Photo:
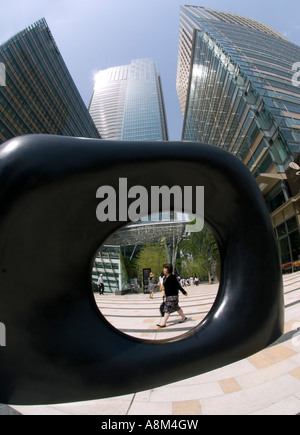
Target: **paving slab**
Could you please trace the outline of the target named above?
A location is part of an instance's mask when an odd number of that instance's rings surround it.
[[[0,413],[19,413],[25,415],[51,414],[56,415],[195,415],[295,415],[300,413],[300,272],[284,276],[285,316],[285,326],[284,335],[275,343],[262,351],[243,360],[207,373],[154,389],[120,397],[68,404],[60,404],[49,406],[0,406]],[[218,290],[218,284],[188,288],[189,298],[180,297],[180,303],[189,320],[183,324],[178,323],[179,318],[175,314],[171,316],[168,328],[160,330],[155,326],[159,319],[158,305],[161,299],[161,294],[155,292],[154,299],[150,299],[148,295],[141,294],[134,297],[126,295],[116,300],[115,295],[107,294],[103,296],[95,295],[96,301],[101,311],[114,326],[118,327],[125,333],[139,338],[159,340],[184,334],[197,325],[210,309]]]

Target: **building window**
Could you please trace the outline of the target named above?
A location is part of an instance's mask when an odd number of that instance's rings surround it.
[[[275,197],[268,202],[268,207],[270,212],[272,212],[279,208],[280,206],[286,202],[285,196],[283,192],[284,191],[280,191]]]
[[[281,261],[283,265],[292,262],[296,261],[300,259],[300,235],[298,229],[297,218],[294,216],[276,228],[276,233],[279,243],[280,250],[281,256]]]

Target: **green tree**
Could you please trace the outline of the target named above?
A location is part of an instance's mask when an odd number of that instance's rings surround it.
[[[189,235],[181,242],[180,247],[181,266],[182,274],[186,276],[191,276],[200,275],[200,278],[204,276],[208,277],[209,282],[211,282],[211,273],[213,272],[213,268],[219,263],[219,253],[216,241],[213,235],[207,226],[204,226],[203,231],[196,233],[192,233]]]
[[[151,271],[154,273],[156,281],[161,273],[163,264],[167,262],[168,258],[166,248],[164,243],[160,243],[152,244],[148,242],[141,250],[137,256],[134,261],[135,269],[137,270],[139,279],[142,280],[143,268],[151,268]]]

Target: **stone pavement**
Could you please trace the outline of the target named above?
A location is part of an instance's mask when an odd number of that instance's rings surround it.
[[[0,406],[0,414],[19,413],[25,415],[145,415],[256,415],[295,415],[300,413],[300,272],[284,276],[285,312],[285,334],[275,343],[255,355],[225,367],[198,376],[150,390],[119,397],[77,403],[42,406]],[[158,340],[183,334],[200,322],[209,310],[215,298],[218,284],[187,288],[189,294],[187,298],[180,296],[180,304],[189,320],[179,325],[177,314],[170,316],[168,329],[157,329],[156,324],[159,319],[158,308],[161,298],[160,294],[156,293],[153,300],[147,295],[128,295],[120,297],[107,294],[103,296],[96,295],[96,301],[101,311],[113,325],[127,334],[144,339]]]

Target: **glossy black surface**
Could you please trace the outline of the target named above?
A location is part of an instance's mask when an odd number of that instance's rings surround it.
[[[252,176],[242,163],[228,153],[209,146],[190,143],[130,143],[79,139],[48,136],[24,136],[5,143],[0,148],[0,321],[6,325],[6,347],[0,347],[0,403],[23,404],[41,404],[88,400],[120,395],[152,388],[209,371],[246,357],[264,348],[282,334],[283,322],[283,296],[281,271],[273,231],[263,198]],[[104,318],[96,307],[91,287],[91,270],[94,254],[103,241],[121,226],[119,222],[100,223],[96,217],[96,191],[102,185],[114,186],[117,190],[120,177],[127,177],[129,186],[140,185],[150,189],[152,185],[205,186],[205,218],[218,243],[222,264],[222,273],[219,294],[211,311],[204,322],[184,338],[165,343],[144,342],[119,333]]]

